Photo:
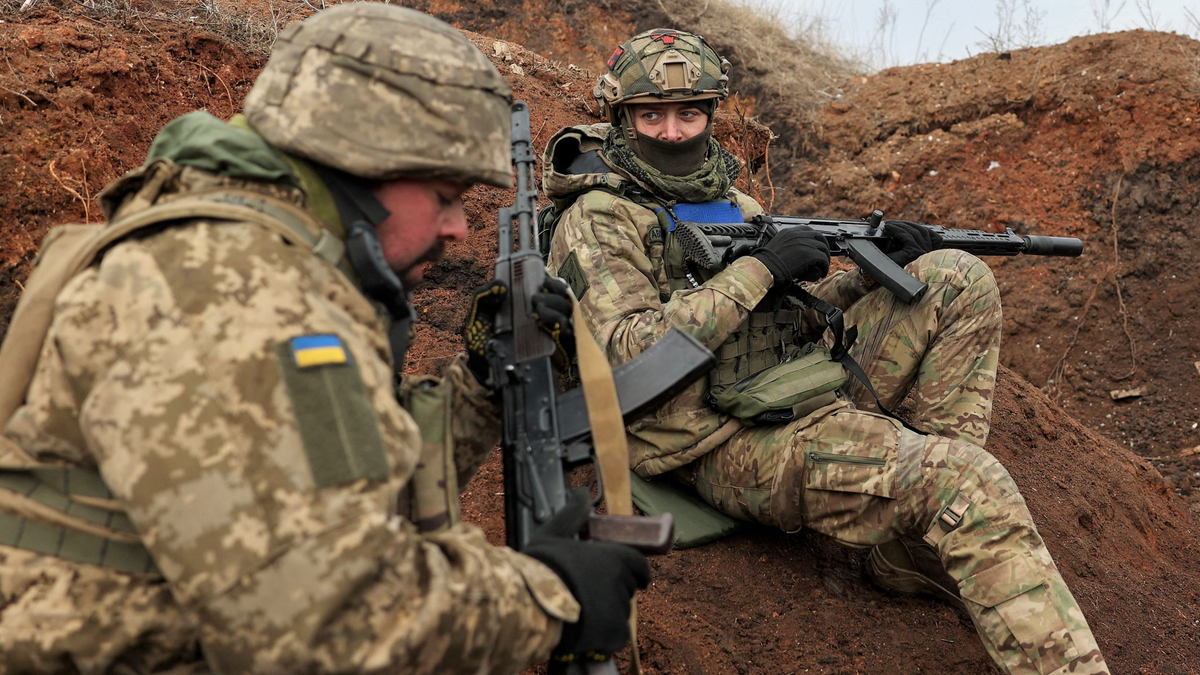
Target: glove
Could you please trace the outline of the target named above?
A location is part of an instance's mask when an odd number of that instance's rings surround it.
[[[899,266],[904,267],[921,256],[941,247],[943,240],[942,236],[925,227],[913,222],[900,220],[889,220],[884,222],[884,234],[889,238],[885,254]]]
[[[467,354],[467,366],[478,382],[487,386],[490,378],[490,365],[488,361],[488,345],[493,335],[495,319],[501,304],[508,294],[508,286],[503,282],[496,279],[475,289],[465,325],[462,333]]]
[[[572,312],[571,296],[566,283],[557,278],[547,277],[543,283],[541,291],[532,297],[532,307],[540,328],[554,340],[557,348],[553,361],[559,370],[565,370],[573,360],[575,355],[575,339],[571,320]]]
[[[496,279],[474,290],[470,310],[462,333],[468,357],[468,368],[479,382],[486,385],[489,381],[488,344],[493,335],[496,316],[510,289],[503,281]],[[570,296],[566,284],[555,278],[546,277],[540,292],[534,294],[532,300],[533,311],[538,321],[539,327],[553,339],[557,348],[553,360],[560,369],[564,369],[574,357],[574,335],[570,318],[572,310]]]
[[[772,274],[775,284],[780,287],[790,286],[796,281],[816,281],[827,275],[830,264],[830,253],[823,236],[806,227],[799,226],[783,230],[764,245],[753,252],[752,256],[760,260]]]
[[[564,623],[560,640],[553,653],[553,657],[607,657],[621,650],[631,638],[628,623],[633,595],[638,588],[645,589],[650,581],[650,569],[644,555],[630,547],[614,543],[578,540],[573,537],[582,530],[590,513],[590,493],[585,489],[577,489],[571,494],[565,507],[534,532],[523,553],[543,563],[560,577],[581,606],[580,619],[574,624]]]

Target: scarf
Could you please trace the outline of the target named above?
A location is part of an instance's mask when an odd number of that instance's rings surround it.
[[[657,196],[674,202],[700,203],[720,200],[726,195],[740,173],[741,164],[733,155],[722,148],[715,139],[709,138],[709,159],[696,172],[683,176],[672,176],[652,166],[637,156],[626,140],[621,127],[615,125],[609,132],[603,143],[603,152],[606,158],[636,181],[647,187]]]

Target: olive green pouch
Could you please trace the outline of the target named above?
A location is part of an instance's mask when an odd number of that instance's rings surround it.
[[[842,364],[832,360],[827,347],[815,343],[794,350],[793,357],[731,385],[712,387],[708,393],[708,402],[718,410],[733,416],[748,424],[777,424],[799,419],[836,400],[837,390],[846,382],[848,375]]]

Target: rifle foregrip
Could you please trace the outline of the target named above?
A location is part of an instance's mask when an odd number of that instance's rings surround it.
[[[1082,254],[1083,246],[1082,242],[1079,238],[1030,235],[1022,237],[1025,243],[1024,253],[1031,255],[1077,257]]]
[[[588,539],[623,544],[634,548],[646,554],[664,554],[671,549],[674,539],[674,523],[672,514],[664,513],[657,516],[619,516],[592,513],[588,519]]]

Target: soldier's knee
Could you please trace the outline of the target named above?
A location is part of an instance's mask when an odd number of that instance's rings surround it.
[[[926,283],[949,283],[960,288],[972,287],[985,291],[996,290],[996,282],[990,267],[981,259],[969,253],[955,249],[943,249],[924,254],[909,266],[909,271]]]
[[[1018,487],[1006,468],[996,457],[982,447],[968,442],[951,440],[951,448],[947,454],[956,460],[956,464],[960,467],[958,473],[964,487],[970,486],[992,500],[1009,501],[1014,498],[1020,498]]]

